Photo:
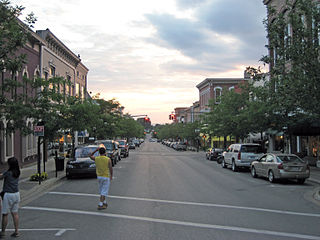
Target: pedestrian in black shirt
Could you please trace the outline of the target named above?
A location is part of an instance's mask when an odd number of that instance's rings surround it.
[[[20,171],[18,160],[14,157],[8,159],[9,168],[7,171],[0,175],[4,177],[3,188],[2,195],[3,193],[2,210],[2,230],[0,233],[0,238],[3,238],[5,236],[5,232],[8,222],[8,215],[10,211],[13,219],[15,230],[13,234],[10,235],[13,237],[19,237],[19,229],[18,231],[19,220],[18,211],[20,199],[20,195],[18,187]]]

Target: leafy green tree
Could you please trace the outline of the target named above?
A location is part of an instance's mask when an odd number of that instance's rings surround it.
[[[18,94],[17,89],[23,86],[29,80],[23,77],[23,81],[16,80],[16,72],[20,71],[27,60],[25,54],[18,54],[18,51],[25,46],[30,33],[29,29],[36,20],[32,12],[28,15],[25,21],[26,25],[21,22],[17,19],[21,14],[24,8],[21,6],[12,6],[9,0],[0,0],[0,71],[1,75],[0,92],[0,117],[4,117],[8,121],[7,132],[12,132],[19,128],[23,134],[29,134],[30,130],[26,127],[25,120],[30,114],[32,107],[27,100],[26,94]],[[6,76],[3,72],[6,71]]]
[[[249,96],[248,89],[245,85],[238,94],[238,92],[225,90],[221,98],[221,102],[217,105],[214,101],[210,101],[209,105],[211,110],[205,118],[205,122],[208,124],[208,128],[210,135],[217,136],[234,136],[238,139],[241,138],[245,138],[249,134],[251,126],[250,125],[248,110]]]
[[[270,20],[265,22],[268,33],[270,55],[266,56],[261,59],[264,63],[271,65],[270,70],[270,80],[266,83],[266,88],[268,95],[267,101],[273,107],[273,111],[270,115],[273,128],[279,130],[288,129],[288,133],[292,132],[296,126],[319,120],[320,106],[319,86],[320,70],[319,44],[320,38],[320,9],[315,1],[309,0],[299,0],[295,1],[286,1],[287,12],[279,13],[274,9],[269,8]]]

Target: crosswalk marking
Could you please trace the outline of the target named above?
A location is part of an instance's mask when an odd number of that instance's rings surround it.
[[[315,217],[319,218],[320,214],[313,213],[309,213],[297,212],[281,210],[271,209],[260,208],[250,207],[239,206],[229,205],[216,204],[208,203],[202,203],[192,202],[178,201],[162,200],[158,199],[142,198],[133,197],[119,196],[115,196],[109,195],[108,198],[122,199],[140,201],[155,202],[185,205],[201,206],[208,207],[227,208],[231,209],[250,210],[254,211],[267,212],[279,214],[297,215],[300,216]],[[80,196],[95,197],[99,197],[99,195],[97,194],[78,193],[62,192],[49,192],[49,194],[62,195]]]
[[[143,217],[124,215],[107,213],[95,212],[83,211],[79,210],[61,209],[55,208],[37,207],[28,206],[21,208],[27,210],[42,211],[55,212],[66,213],[88,215],[95,216],[116,218],[143,221],[148,222],[168,224],[184,226],[193,227],[212,229],[243,232],[249,233],[260,234],[285,237],[291,237],[301,239],[320,240],[320,236],[308,235],[292,233],[274,231],[257,229],[238,227],[228,226],[209,224],[198,223],[181,221],[161,219],[155,218]]]
[[[28,231],[28,232],[37,231],[54,231],[58,232],[54,235],[57,236],[61,236],[67,231],[74,231],[77,229],[71,228],[45,228],[35,229],[37,228],[33,229],[32,228],[30,229],[25,229],[23,228],[18,230],[21,232]],[[15,231],[15,229],[7,229],[7,231]]]

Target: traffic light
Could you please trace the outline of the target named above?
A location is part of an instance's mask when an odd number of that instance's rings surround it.
[[[169,116],[169,120],[176,120],[176,115],[174,114],[170,114]]]
[[[151,122],[150,118],[149,117],[145,117],[144,120],[145,123]]]

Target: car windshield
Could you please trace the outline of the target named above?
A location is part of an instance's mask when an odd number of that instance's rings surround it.
[[[96,147],[85,147],[81,148],[77,148],[75,151],[75,158],[85,158],[89,157],[91,153],[95,151],[98,148]],[[98,150],[94,155],[94,156],[98,156],[99,154]]]
[[[118,141],[120,145],[125,145],[125,141]]]
[[[285,155],[280,155],[282,156],[277,156],[277,161],[280,162],[289,163],[290,161],[290,163],[294,162],[299,163],[303,162],[299,157],[295,156]]]
[[[263,152],[261,146],[257,145],[243,145],[241,148],[241,152],[250,153],[261,153]]]
[[[106,150],[113,150],[113,146],[112,142],[103,142],[103,143],[106,148]]]

